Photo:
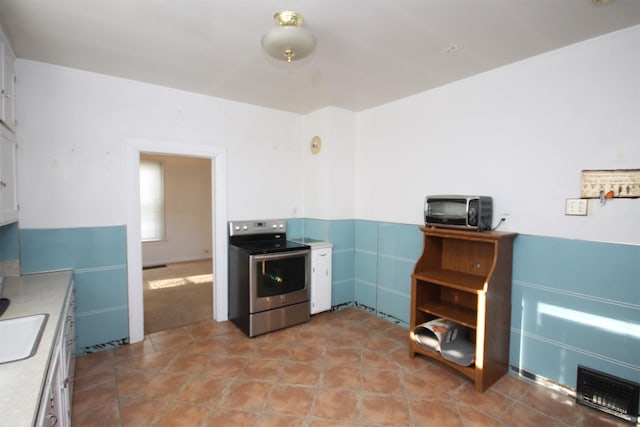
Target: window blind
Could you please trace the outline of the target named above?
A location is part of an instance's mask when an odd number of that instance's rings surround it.
[[[140,160],[140,199],[141,221],[141,237],[142,241],[164,240],[164,196],[163,173],[163,165],[161,161]]]

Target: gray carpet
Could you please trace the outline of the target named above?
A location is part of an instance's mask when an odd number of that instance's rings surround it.
[[[213,310],[212,264],[210,260],[169,264],[165,267],[143,270],[144,292],[144,333],[148,334],[194,323],[204,320],[213,319]]]

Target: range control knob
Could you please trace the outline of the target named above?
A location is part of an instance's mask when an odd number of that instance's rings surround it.
[[[281,228],[284,228],[284,224],[280,224],[279,227],[279,228],[283,229]]]
[[[272,227],[274,229],[278,228],[277,227],[277,224],[273,224]]]
[[[240,226],[235,226],[235,230],[238,231],[240,230]]]
[[[241,228],[244,230],[248,230],[248,226],[246,225],[245,225]]]

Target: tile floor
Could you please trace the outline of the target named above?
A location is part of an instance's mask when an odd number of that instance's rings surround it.
[[[232,323],[207,321],[149,335],[144,342],[81,357],[77,361],[72,423],[74,427],[95,426],[315,426],[629,426],[613,418],[576,404],[574,399],[508,374],[482,395],[476,392],[471,382],[453,371],[423,357],[408,358],[407,330],[355,308],[335,312],[316,315],[307,323],[252,339],[246,338]]]

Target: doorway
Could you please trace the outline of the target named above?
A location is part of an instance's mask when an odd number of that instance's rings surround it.
[[[212,211],[212,198],[211,159],[194,157],[161,155],[142,153],[140,157],[141,210],[144,322],[144,335],[182,326],[213,318]]]
[[[127,161],[126,170],[127,176],[126,201],[128,298],[129,343],[143,342],[144,336],[144,315],[140,218],[139,163],[141,153],[176,156],[185,156],[211,159],[212,175],[212,251],[214,283],[213,288],[213,318],[218,321],[228,320],[227,257],[227,246],[228,238],[226,230],[227,224],[227,164],[225,148],[205,145],[194,145],[176,141],[166,141],[131,138],[126,138]]]

